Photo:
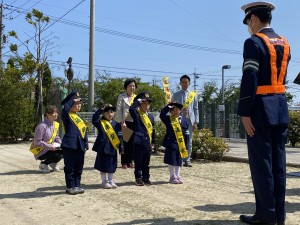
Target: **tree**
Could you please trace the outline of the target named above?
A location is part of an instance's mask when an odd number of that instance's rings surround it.
[[[25,18],[27,22],[33,26],[35,33],[33,37],[27,40],[23,41],[20,39],[15,31],[10,31],[9,35],[19,41],[23,45],[24,45],[27,51],[25,55],[31,62],[30,67],[35,69],[31,71],[37,81],[38,85],[37,107],[36,108],[35,119],[40,122],[43,118],[43,77],[46,64],[47,56],[49,53],[48,51],[50,47],[51,43],[50,35],[46,35],[42,37],[43,33],[47,30],[47,27],[50,21],[49,16],[44,16],[43,12],[36,10],[38,9],[33,9],[32,12],[26,14]],[[19,53],[18,45],[13,43],[9,45],[11,51],[15,56],[18,60],[22,61],[22,58]],[[33,47],[31,44],[31,40],[33,40]],[[25,65],[27,63],[23,60]]]
[[[123,87],[124,85],[124,81],[128,78],[112,78],[106,75],[99,75],[97,81],[95,84],[95,99],[96,97],[95,106],[100,107],[104,103],[108,103],[116,105],[117,101],[119,95],[125,91]],[[165,99],[165,95],[163,91],[159,86],[155,84],[151,85],[150,83],[146,82],[141,82],[141,78],[135,78],[137,82],[138,89],[137,89],[136,93],[139,93],[143,91],[149,92],[153,100],[151,104],[151,111],[158,111],[166,104]]]
[[[202,98],[203,103],[208,104],[213,102],[213,95],[217,93],[218,89],[217,86],[216,81],[208,81],[210,82],[205,82],[202,87],[202,92],[199,96],[201,100]]]
[[[1,106],[0,114],[0,137],[5,139],[8,138],[14,140],[21,138],[25,138],[25,136],[29,136],[33,133],[34,123],[34,102],[32,98],[31,99],[31,94],[34,89],[35,80],[31,78],[26,78],[30,72],[27,66],[22,64],[15,58],[11,58],[8,62],[6,67],[0,79],[0,108]]]

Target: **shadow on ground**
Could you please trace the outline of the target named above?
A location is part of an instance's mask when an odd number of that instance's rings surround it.
[[[238,221],[232,220],[204,220],[198,219],[200,220],[179,221],[175,221],[175,218],[173,218],[169,217],[170,218],[145,219],[143,220],[134,220],[129,222],[109,223],[107,224],[112,225],[143,225],[141,224],[148,225],[195,225],[238,225],[242,224]]]
[[[213,212],[230,211],[234,214],[253,214],[255,211],[255,204],[252,202],[244,202],[244,203],[229,205],[217,205],[213,204],[209,205],[199,206],[193,207],[196,209],[202,211],[209,212]],[[286,212],[289,213],[299,212],[300,210],[300,203],[292,203],[286,202]]]

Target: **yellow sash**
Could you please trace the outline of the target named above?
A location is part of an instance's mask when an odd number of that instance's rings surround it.
[[[136,96],[136,94],[133,94],[133,95],[129,103],[130,107],[132,105],[134,100]],[[130,113],[128,112],[124,120],[124,123],[125,121],[130,115]]]
[[[118,150],[118,149],[120,142],[119,137],[118,139],[117,135],[110,122],[104,119],[100,119],[100,122],[105,132],[111,143],[116,150]]]
[[[70,111],[69,115],[71,119],[79,130],[81,134],[82,138],[84,138],[86,130],[86,126],[87,127],[83,120],[75,113],[71,112]]]
[[[195,95],[196,97],[197,92],[195,91],[191,91],[188,96],[183,106],[184,109],[187,109],[188,107],[194,99]]]
[[[153,129],[152,124],[149,118],[146,114],[147,113],[142,112],[139,108],[138,111],[138,112],[141,118],[143,123],[147,130],[148,136],[149,134],[150,144],[152,143],[152,135]]]
[[[47,143],[50,144],[53,142],[57,134],[59,127],[59,123],[55,121],[54,122],[54,128],[51,138],[49,139]],[[37,147],[33,148],[33,142],[32,142],[29,150],[35,155],[36,155],[42,151],[43,150],[45,149],[42,147]]]
[[[170,116],[171,125],[172,125],[174,133],[175,133],[176,138],[179,150],[182,159],[188,157],[188,151],[187,151],[183,135],[181,127],[179,122],[178,117],[176,117]]]

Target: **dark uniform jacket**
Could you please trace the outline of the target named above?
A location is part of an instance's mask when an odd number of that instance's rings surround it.
[[[134,144],[144,145],[146,149],[147,148],[150,148],[152,143],[155,143],[155,127],[154,119],[153,115],[148,113],[147,115],[149,118],[152,124],[153,129],[152,136],[152,142],[151,144],[150,142],[148,133],[146,128],[143,123],[142,119],[141,119],[137,109],[140,104],[138,100],[136,99],[129,109],[130,114],[133,119],[134,124],[134,128],[132,138]]]
[[[166,133],[162,143],[163,147],[173,149],[179,149],[178,146],[175,134],[170,120],[170,116],[166,114],[170,111],[170,107],[166,106],[161,110],[160,117],[161,119],[164,124],[165,124],[166,128]],[[187,120],[184,116],[179,119],[181,120],[180,124],[184,138],[186,147],[188,145],[189,137],[189,133],[188,129],[189,125]]]
[[[289,118],[287,100],[285,94],[273,93],[275,94],[256,94],[257,86],[271,85],[271,77],[270,54],[268,49],[263,40],[259,36],[253,35],[244,42],[244,52],[243,75],[241,84],[239,105],[238,110],[238,115],[247,117],[251,117],[251,120],[254,126],[287,126],[289,122]],[[283,56],[283,46],[275,46],[277,58],[277,68],[280,68]],[[270,38],[281,38],[273,30],[272,28],[264,28],[259,32],[267,35]],[[289,54],[288,61],[291,59]],[[283,83],[285,85],[285,78]]]
[[[77,127],[71,119],[69,115],[70,110],[75,102],[74,102],[73,98],[67,102],[64,105],[61,116],[64,126],[65,130],[65,134],[62,141],[61,147],[64,148],[76,149],[80,149],[83,151],[87,150],[89,148],[88,143],[88,139],[87,134],[86,132],[84,138],[82,138],[81,134]]]
[[[104,153],[110,155],[115,155],[117,151],[115,149],[112,145],[103,128],[100,121],[101,117],[101,114],[104,112],[100,109],[94,113],[92,120],[93,125],[98,129],[98,135],[95,141],[94,145],[92,149],[93,150],[99,153]],[[117,121],[113,120],[112,119],[111,124],[120,141],[119,147],[119,151],[120,153],[124,152],[124,148],[123,143],[121,128],[121,124],[116,122]]]

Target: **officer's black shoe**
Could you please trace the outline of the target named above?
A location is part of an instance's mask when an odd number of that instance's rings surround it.
[[[285,225],[285,221],[279,221],[278,220],[277,225]]]
[[[245,223],[249,224],[264,225],[276,225],[276,223],[268,222],[260,220],[256,218],[254,217],[256,216],[252,216],[240,215],[240,220]]]

